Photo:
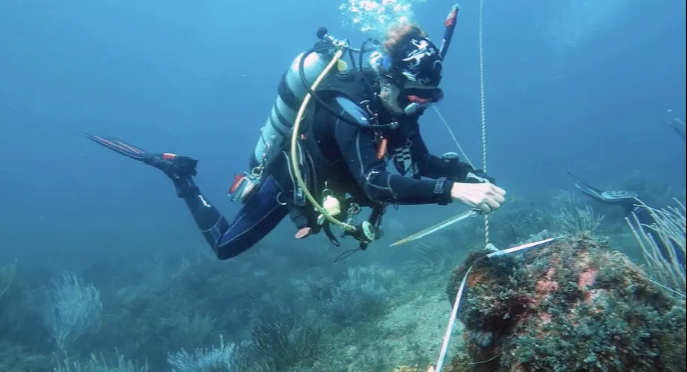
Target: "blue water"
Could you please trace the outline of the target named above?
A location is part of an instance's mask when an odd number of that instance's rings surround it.
[[[125,253],[142,242],[151,250],[206,249],[184,207],[163,175],[96,147],[78,134],[82,131],[122,138],[150,151],[172,151],[200,159],[198,180],[206,195],[230,215],[238,209],[224,197],[233,175],[242,171],[275,97],[278,80],[292,58],[313,43],[316,28],[326,25],[332,33],[357,42],[368,36],[349,24],[350,18],[337,1],[218,2],[146,1],[8,1],[0,3],[0,151],[4,160],[0,172],[0,218],[3,258],[18,257],[30,262],[88,260]],[[685,182],[685,147],[666,124],[671,117],[685,117],[685,2],[672,0],[647,8],[644,2],[615,0],[597,6],[592,2],[517,1],[504,3],[486,2],[484,12],[484,42],[488,170],[510,194],[571,187],[565,171],[572,170],[605,186],[617,186],[623,177],[635,171],[683,186]],[[478,55],[478,3],[464,3],[443,82],[447,98],[440,106],[472,160],[481,163]],[[449,2],[410,2],[412,14],[434,38],[439,41]],[[423,120],[426,141],[435,154],[456,149],[434,112],[428,112]],[[440,216],[446,209],[431,207]]]
[[[230,219],[239,207],[225,196],[234,174],[243,172],[275,99],[279,79],[294,57],[314,44],[317,28],[325,25],[333,35],[349,38],[355,46],[380,28],[369,13],[363,25],[352,22],[357,16],[339,0],[195,1],[2,0],[0,10],[0,266],[18,260],[20,268],[79,269],[112,259],[147,259],[159,253],[191,253],[210,250],[166,176],[87,141],[80,132],[118,137],[151,152],[173,152],[200,159],[197,180],[205,195]],[[569,170],[603,188],[621,188],[629,175],[668,184],[677,195],[685,196],[685,144],[667,124],[673,117],[686,118],[686,6],[683,0],[664,0],[650,4],[636,0],[576,1],[518,0],[509,2],[484,0],[483,34],[487,170],[512,198],[534,198],[558,189],[573,190]],[[472,161],[482,167],[479,54],[479,2],[464,1],[442,82],[446,97],[438,106]],[[452,2],[428,1],[399,1],[408,7],[386,15],[406,16],[419,22],[438,44],[443,33],[443,23]],[[465,209],[453,206],[407,206],[391,212],[391,219],[419,229]],[[425,141],[434,154],[457,150],[435,112],[429,110],[421,122]],[[297,247],[288,219],[261,244],[287,244]],[[323,236],[313,244],[327,245]],[[346,238],[344,249],[355,244]],[[361,31],[366,24],[376,29]]]

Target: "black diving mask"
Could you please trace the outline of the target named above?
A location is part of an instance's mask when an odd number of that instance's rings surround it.
[[[399,107],[402,107],[406,115],[413,115],[420,111],[426,109],[433,104],[439,102],[443,97],[443,91],[439,88],[423,88],[409,87],[407,88],[403,88],[398,98]]]

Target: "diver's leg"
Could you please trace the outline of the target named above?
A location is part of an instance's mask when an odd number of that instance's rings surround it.
[[[223,260],[234,257],[250,248],[275,228],[288,212],[286,207],[278,202],[279,191],[271,177],[266,177],[256,192],[241,209],[230,225],[222,214],[206,200],[190,178],[184,179],[182,184],[176,184],[180,195],[185,201],[203,235],[214,251],[219,259]]]
[[[277,201],[279,192],[273,180],[269,177],[259,186],[257,191],[243,207],[232,224],[228,223],[222,214],[206,200],[192,179],[197,173],[196,168],[198,161],[192,158],[171,153],[149,153],[137,147],[117,139],[101,137],[84,133],[85,136],[99,144],[128,157],[159,169],[165,173],[174,183],[179,197],[184,199],[202,234],[220,259],[225,259],[233,257],[243,252],[255,244],[271,231],[288,213],[288,208]]]
[[[163,171],[174,183],[178,196],[184,199],[192,215],[205,238],[220,259],[225,259],[233,257],[243,252],[255,244],[271,231],[288,213],[287,206],[279,204],[277,200],[279,192],[273,180],[269,177],[259,186],[257,191],[243,207],[232,224],[229,224],[219,210],[208,202],[194,183],[193,178],[197,173],[196,168],[198,161],[189,157],[176,155],[171,153],[149,153],[123,141],[84,134],[90,139],[110,149]]]

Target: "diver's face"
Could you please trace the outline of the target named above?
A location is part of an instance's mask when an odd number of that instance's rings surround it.
[[[399,98],[401,91],[397,85],[387,80],[382,85],[381,91],[379,96],[385,108],[393,114],[399,114],[403,113],[403,108],[399,104]]]

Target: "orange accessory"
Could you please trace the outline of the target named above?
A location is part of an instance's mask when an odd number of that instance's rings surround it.
[[[377,151],[377,157],[379,160],[383,159],[384,155],[386,154],[387,148],[387,139],[383,137],[379,143]]]
[[[229,190],[230,195],[231,194],[235,192],[238,187],[245,176],[243,175],[236,175],[234,176],[235,180]]]

